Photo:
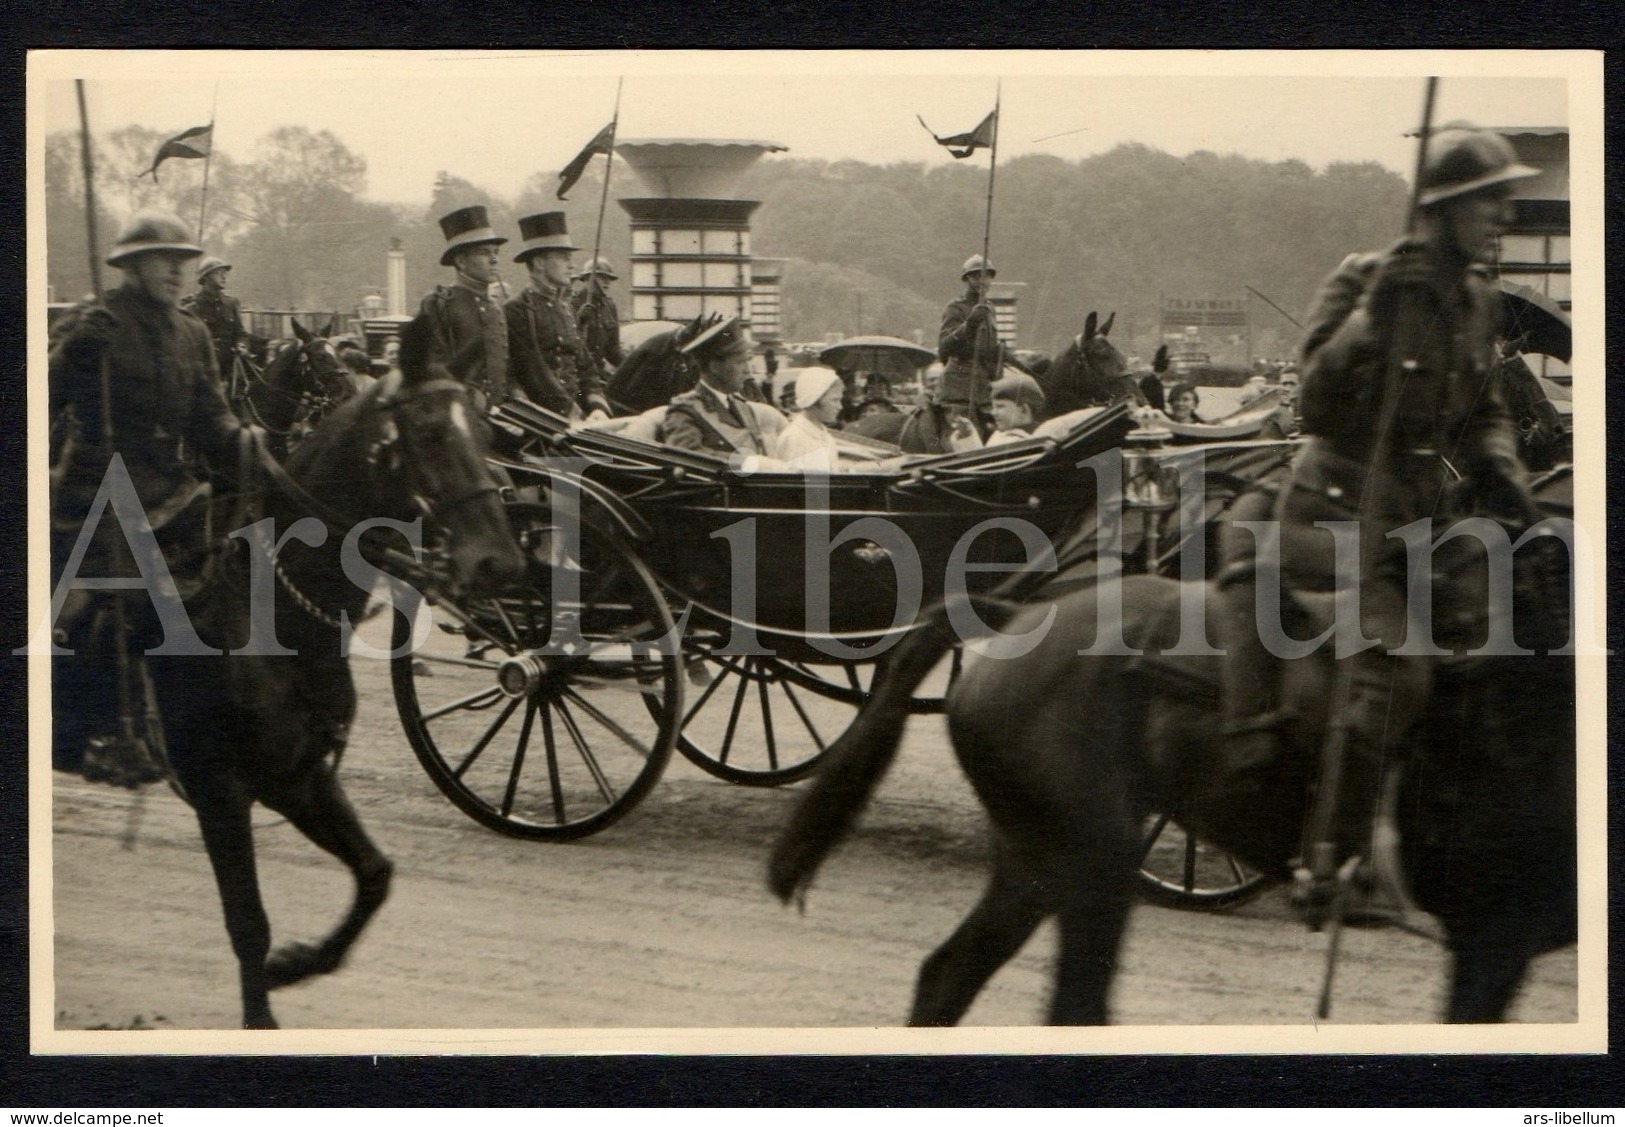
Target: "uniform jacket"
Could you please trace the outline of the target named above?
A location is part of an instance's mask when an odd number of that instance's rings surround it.
[[[486,293],[478,293],[464,284],[438,287],[423,299],[419,311],[431,321],[433,328],[427,364],[429,371],[456,379],[483,395],[487,403],[498,401],[508,395],[508,335],[501,307]]]
[[[702,381],[694,389],[673,398],[661,428],[661,441],[681,449],[710,451],[726,454],[739,453],[761,455],[770,453],[770,441],[784,426],[783,416],[767,405],[750,403],[737,395],[726,398]]]
[[[197,457],[200,453],[223,465],[233,465],[240,426],[222,391],[213,344],[205,324],[192,314],[157,303],[140,290],[124,287],[108,292],[103,303],[118,323],[105,354],[109,367],[115,450],[121,454],[142,502],[150,510],[199,475]],[[103,412],[100,384],[101,363],[74,356],[78,327],[87,305],[58,325],[49,360],[50,409],[54,419],[70,406],[79,423],[82,450],[90,451],[101,443]],[[81,517],[100,484],[107,462],[89,455],[75,459],[61,485],[56,506],[58,517]]]
[[[977,302],[975,294],[966,294],[947,305],[943,315],[938,352],[939,358],[945,365],[939,395],[942,402],[986,404],[989,400],[988,388],[999,370],[1001,350],[996,331],[991,323],[975,332],[967,321]],[[980,337],[980,366],[977,365],[977,338]]]
[[[503,306],[508,341],[511,379],[524,394],[542,406],[568,416],[577,408],[585,414],[598,407],[607,411],[602,371],[594,364],[580,336],[563,288],[545,294],[531,285]]]
[[[570,301],[579,332],[590,353],[607,364],[612,370],[624,361],[625,355],[620,339],[620,329],[618,309],[612,297],[605,291],[596,300],[598,308],[590,314],[586,312],[592,291],[587,288],[572,293]]]
[[[246,335],[241,316],[241,305],[237,298],[222,291],[200,289],[183,300],[182,307],[203,321],[214,344],[217,361],[223,372],[227,359]]]

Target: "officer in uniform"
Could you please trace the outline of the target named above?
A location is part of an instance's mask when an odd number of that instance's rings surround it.
[[[55,326],[49,356],[49,405],[58,441],[51,478],[53,582],[61,578],[116,454],[159,540],[192,523],[208,467],[234,474],[244,428],[223,395],[214,342],[202,320],[180,309],[188,265],[203,253],[178,217],[151,211],[139,213],[120,231],[107,263],[124,271],[124,282],[101,300],[75,309]],[[98,746],[115,746],[100,738],[114,729],[119,705],[117,679],[111,674],[119,643],[137,652],[155,643],[158,626],[145,597],[124,604],[133,624],[129,639],[110,638],[106,616],[94,612],[122,594],[94,596],[77,587],[71,593],[55,626],[59,640],[75,656],[54,658],[54,759],[57,766],[127,783],[139,782],[141,763],[87,762],[86,740],[96,737]],[[104,510],[75,575],[91,578],[133,574],[124,536],[110,508]],[[183,585],[188,577],[170,560],[170,573]]]
[[[1393,653],[1406,634],[1406,549],[1390,532],[1420,519],[1485,514],[1527,526],[1539,518],[1517,452],[1516,433],[1493,370],[1500,296],[1476,260],[1504,227],[1510,184],[1538,172],[1519,163],[1504,137],[1467,126],[1446,126],[1432,136],[1417,191],[1416,231],[1384,252],[1349,256],[1323,285],[1309,318],[1299,410],[1307,440],[1280,495],[1255,493],[1237,504],[1238,518],[1280,520],[1282,585],[1289,590],[1329,592],[1336,586],[1332,535],[1316,521],[1357,522],[1360,534],[1358,587],[1362,634],[1381,643],[1337,663],[1349,691],[1331,710],[1327,754],[1340,754],[1343,772],[1330,828],[1337,859],[1365,852],[1380,791],[1384,754],[1420,714],[1432,685],[1429,659]],[[1239,529],[1225,535],[1220,631],[1225,649],[1223,766],[1235,785],[1214,790],[1193,829],[1232,817],[1256,826],[1280,805],[1281,786],[1303,787],[1314,773],[1309,764],[1289,762],[1279,734],[1287,716],[1279,701],[1275,662],[1259,639],[1250,535]],[[1311,905],[1325,903],[1329,876],[1324,858],[1307,884]],[[1447,481],[1442,458],[1464,475],[1457,485]]]
[[[1001,369],[1002,344],[998,340],[992,307],[986,302],[987,288],[997,271],[980,255],[974,255],[963,264],[962,277],[967,291],[945,308],[939,338],[938,358],[945,364],[938,399],[953,415],[969,415],[981,425],[989,402],[989,387]]]
[[[229,388],[237,387],[237,358],[240,347],[246,343],[247,333],[243,326],[239,299],[225,292],[231,265],[219,257],[205,257],[198,266],[196,276],[197,290],[183,300],[181,307],[199,317],[207,327],[214,344],[219,372]]]
[[[563,212],[548,212],[524,217],[519,221],[523,245],[514,260],[527,266],[531,284],[503,306],[513,385],[533,402],[568,417],[608,417],[602,368],[594,362],[578,331],[569,296],[573,247]]]
[[[682,351],[696,358],[700,367],[700,379],[694,388],[671,399],[661,430],[661,441],[683,449],[708,451],[739,458],[760,457],[770,452],[773,438],[784,425],[784,416],[771,406],[748,401],[740,394],[749,376],[753,347],[737,317],[729,317],[709,326],[684,345]]]
[[[439,222],[447,243],[440,260],[441,265],[455,267],[455,284],[439,286],[422,300],[419,313],[429,319],[432,329],[427,367],[432,373],[456,379],[470,388],[472,400],[481,413],[508,395],[508,334],[501,306],[491,294],[492,285],[498,281],[498,246],[508,241],[492,230],[485,206],[473,205],[445,215]]]
[[[620,339],[620,326],[617,306],[608,291],[610,283],[618,277],[609,261],[601,257],[595,257],[575,277],[580,284],[571,294],[571,302],[580,335],[597,367],[609,374],[624,361],[625,355]]]

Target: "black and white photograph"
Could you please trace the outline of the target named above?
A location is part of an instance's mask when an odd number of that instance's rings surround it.
[[[620,1054],[1593,1053],[1607,1050],[1602,58],[1589,51],[155,51],[36,50],[28,58],[28,412],[28,530],[29,882],[31,1052],[47,1054]]]

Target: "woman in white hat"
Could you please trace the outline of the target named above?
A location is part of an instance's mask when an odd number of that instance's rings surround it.
[[[836,439],[828,427],[839,418],[843,403],[844,385],[835,372],[826,368],[814,367],[801,370],[795,381],[794,415],[777,437],[777,458],[792,468],[808,472],[836,472],[840,469]]]

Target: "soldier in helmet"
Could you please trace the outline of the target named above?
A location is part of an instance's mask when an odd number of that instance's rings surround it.
[[[190,264],[203,254],[180,219],[160,212],[141,212],[122,228],[107,263],[124,271],[123,283],[100,300],[75,309],[54,326],[49,357],[49,401],[54,431],[64,437],[52,469],[52,581],[131,575],[126,539],[111,510],[104,510],[87,543],[80,543],[95,497],[127,480],[161,543],[192,518],[210,470],[234,475],[244,426],[230,409],[222,389],[213,340],[201,319],[179,309]],[[54,758],[59,767],[90,772],[85,741],[111,731],[118,706],[116,680],[109,674],[117,644],[144,650],[157,625],[147,617],[135,618],[134,639],[108,637],[107,617],[93,612],[119,593],[95,596],[78,587],[71,591],[56,624],[57,640],[74,654],[53,660],[55,693]],[[95,769],[114,781],[146,781],[126,774],[140,764],[103,762]],[[167,565],[178,584],[187,581],[181,559]],[[143,599],[130,602],[131,615],[151,606]],[[113,475],[115,457],[122,463],[124,478]],[[85,549],[68,577],[73,553]]]
[[[1385,755],[1422,710],[1431,685],[1428,658],[1393,653],[1406,633],[1406,548],[1391,532],[1419,520],[1490,514],[1526,527],[1538,518],[1517,453],[1516,433],[1493,368],[1500,301],[1478,260],[1505,226],[1510,185],[1538,172],[1519,163],[1504,137],[1465,126],[1446,126],[1432,136],[1417,190],[1417,222],[1412,234],[1382,252],[1350,255],[1324,283],[1309,317],[1299,409],[1307,440],[1280,495],[1254,494],[1237,505],[1237,518],[1280,520],[1280,569],[1286,589],[1329,593],[1336,585],[1331,531],[1315,522],[1357,522],[1360,534],[1359,602],[1361,634],[1380,644],[1338,662],[1350,691],[1329,719],[1327,753],[1341,755],[1342,775],[1332,830],[1337,860],[1367,851]],[[1234,818],[1257,826],[1288,785],[1301,789],[1314,772],[1310,764],[1289,762],[1281,734],[1286,719],[1271,655],[1259,640],[1251,540],[1246,532],[1227,532],[1221,576],[1226,768],[1236,785],[1205,797],[1195,830]],[[1306,885],[1311,903],[1324,903],[1328,875],[1324,862]],[[1464,478],[1454,485],[1445,479],[1444,459]]]
[[[232,265],[221,258],[210,256],[199,262],[196,274],[197,290],[182,301],[182,307],[201,319],[207,327],[214,344],[219,371],[228,388],[236,386],[237,356],[248,338],[242,322],[240,301],[225,292]]]
[[[501,307],[490,291],[498,279],[498,247],[508,240],[493,231],[484,205],[474,205],[451,212],[439,220],[446,242],[440,265],[453,267],[456,274],[454,285],[439,286],[422,300],[420,311],[433,325],[428,367],[466,384],[477,407],[482,411],[508,394],[508,333]]]
[[[997,270],[980,255],[972,255],[961,269],[966,292],[946,306],[939,336],[938,358],[945,364],[938,400],[953,414],[969,417],[981,425],[989,401],[989,387],[1001,369],[1001,343],[998,339],[992,307],[986,302],[987,290]]]
[[[749,376],[753,347],[738,318],[729,316],[705,328],[682,347],[684,352],[698,359],[701,376],[694,388],[673,398],[661,427],[661,441],[687,450],[704,450],[732,457],[759,459],[773,449],[773,438],[785,425],[784,415],[771,406],[750,401],[741,394]]]
[[[608,417],[608,403],[604,393],[604,374],[581,339],[569,299],[573,247],[563,212],[549,212],[524,217],[519,221],[523,245],[514,259],[528,269],[531,284],[504,306],[513,384],[535,403],[568,417]]]
[[[609,284],[618,277],[608,260],[597,255],[575,276],[578,286],[570,297],[580,335],[596,366],[611,374],[626,358],[621,344],[618,308],[609,292]]]

